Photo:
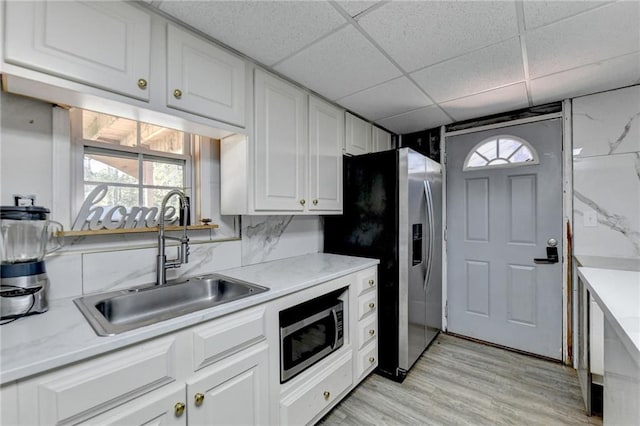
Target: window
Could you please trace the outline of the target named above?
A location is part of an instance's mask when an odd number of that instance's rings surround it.
[[[535,150],[529,143],[522,139],[515,136],[505,135],[491,137],[484,140],[477,144],[470,152],[464,162],[463,171],[485,168],[502,167],[514,167],[539,163],[537,154]]]
[[[124,206],[129,213],[132,207],[160,207],[163,198],[172,188],[184,190],[191,187],[191,136],[179,131],[118,117],[82,110],[73,110],[71,114],[72,130],[78,154],[77,158],[82,160],[81,175],[76,177],[76,199],[81,203],[98,185],[107,185],[107,191],[103,198],[94,205],[104,207],[104,212],[115,206]],[[173,197],[168,204],[179,209],[177,197]]]

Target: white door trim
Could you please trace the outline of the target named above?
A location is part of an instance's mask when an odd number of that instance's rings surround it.
[[[563,118],[563,137],[562,146],[563,168],[562,172],[563,188],[563,231],[564,251],[562,260],[563,278],[562,286],[563,290],[562,301],[563,329],[562,333],[563,339],[563,363],[567,364],[573,361],[569,359],[568,346],[568,297],[567,293],[568,263],[569,258],[572,254],[568,252],[567,224],[573,229],[573,176],[571,100],[564,100],[562,112],[548,114],[505,122],[450,132],[446,132],[445,126],[441,126],[440,131],[441,136],[440,145],[440,158],[442,166],[443,180],[442,234],[443,242],[442,265],[443,276],[442,291],[442,327],[444,332],[448,330],[446,306],[448,302],[447,287],[448,272],[447,265],[448,245],[446,240],[447,220],[446,210],[447,190],[447,171],[446,138],[453,136],[471,133],[558,118]]]

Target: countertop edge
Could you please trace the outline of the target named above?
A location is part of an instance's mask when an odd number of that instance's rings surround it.
[[[609,320],[612,327],[618,335],[626,350],[636,359],[640,359],[640,348],[637,343],[633,341],[631,337],[620,322],[618,316],[613,313],[607,303],[603,299],[599,291],[590,281],[588,274],[589,270],[609,271],[620,272],[636,272],[634,271],[625,271],[613,269],[586,267],[578,267],[578,273],[589,290],[591,295],[595,300],[605,315],[605,319]]]
[[[360,261],[358,265],[343,268],[338,271],[329,273],[308,280],[295,283],[285,288],[275,289],[270,287],[269,291],[244,299],[192,313],[118,335],[99,338],[96,343],[86,347],[39,361],[8,368],[0,367],[0,386],[20,380],[77,362],[81,361],[173,332],[265,303],[315,286],[350,274],[358,272],[379,264],[379,260],[367,258],[356,258]],[[232,278],[236,278],[236,273],[247,268],[254,268],[279,262],[305,258],[312,255],[303,255],[249,266],[217,271],[213,273]],[[95,332],[76,307],[72,306],[81,320],[79,325],[81,333],[89,330],[91,334],[95,336]],[[65,305],[64,309],[69,309],[69,305],[74,305],[73,300],[79,296],[75,296],[67,299],[62,299],[52,302],[52,306]],[[255,282],[255,284],[264,285],[264,283]],[[340,256],[346,259],[350,256]]]

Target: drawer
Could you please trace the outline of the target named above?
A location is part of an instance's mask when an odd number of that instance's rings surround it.
[[[361,296],[358,299],[358,320],[362,319],[369,314],[377,311],[377,292],[372,292]]]
[[[76,423],[150,392],[155,389],[176,380],[176,338],[170,337],[136,345],[112,354],[106,355],[24,381],[18,384],[18,399],[21,424],[43,424]]]
[[[193,357],[196,371],[229,355],[237,352],[265,338],[265,308],[261,306],[236,313],[217,319],[192,329],[194,346]]]
[[[377,289],[377,277],[376,270],[377,269],[373,268],[362,273],[358,275],[357,290],[357,294],[361,295],[368,290],[373,289]]]
[[[362,348],[374,339],[377,339],[378,329],[377,319],[377,315],[373,315],[368,317],[362,321],[357,324],[357,336],[358,342],[357,348],[360,349]]]
[[[356,377],[359,378],[368,373],[372,371],[378,364],[378,349],[377,340],[374,340],[372,343],[360,351],[358,353],[356,361]]]
[[[353,381],[353,365],[352,354],[350,350],[324,371],[295,390],[282,400],[280,404],[280,424],[293,425],[303,425],[309,422],[324,409],[329,406],[344,392],[350,387]]]

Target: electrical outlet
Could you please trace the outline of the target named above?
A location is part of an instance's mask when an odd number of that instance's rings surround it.
[[[596,227],[598,226],[597,213],[595,210],[591,209],[584,212],[583,222],[583,226],[586,227]]]

